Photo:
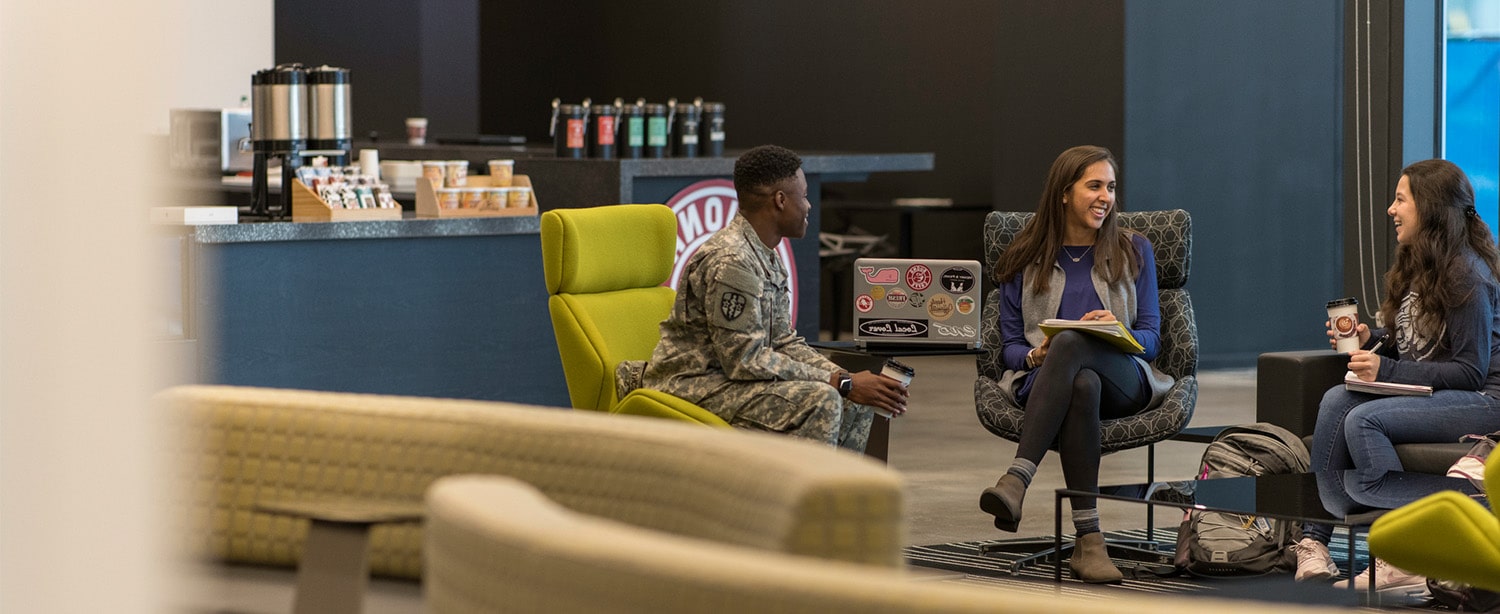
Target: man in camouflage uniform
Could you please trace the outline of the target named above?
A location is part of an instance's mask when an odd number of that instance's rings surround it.
[[[736,162],[733,179],[739,202],[738,214],[695,253],[683,269],[673,312],[661,325],[661,339],[642,376],[643,385],[693,402],[737,427],[773,431],[862,451],[868,439],[874,406],[898,415],[905,410],[907,390],[897,381],[869,372],[850,374],[810,347],[793,329],[789,311],[788,276],[774,250],[784,237],[799,238],[806,234],[811,206],[800,158],[788,149],[767,145],[747,151]]]

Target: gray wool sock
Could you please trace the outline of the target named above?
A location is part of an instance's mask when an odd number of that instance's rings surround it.
[[[1076,509],[1072,510],[1071,515],[1075,530],[1075,535],[1079,537],[1088,533],[1100,532],[1100,517],[1097,508],[1091,508],[1089,509]]]
[[[1016,458],[1006,472],[1015,475],[1021,479],[1024,485],[1028,487],[1032,481],[1037,469],[1037,465],[1030,461],[1022,458]]]

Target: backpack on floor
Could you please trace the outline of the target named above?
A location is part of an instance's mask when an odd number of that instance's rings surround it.
[[[1453,581],[1427,578],[1427,587],[1434,601],[1454,611],[1463,612],[1500,612],[1500,593],[1479,588]]]
[[[1292,571],[1296,569],[1296,557],[1290,547],[1301,538],[1300,527],[1293,522],[1251,515],[1201,511],[1190,511],[1179,528],[1175,563],[1190,574],[1213,577],[1249,576]],[[1252,476],[1307,472],[1311,456],[1299,438],[1282,428],[1267,422],[1226,428],[1209,444],[1202,457],[1198,479]]]

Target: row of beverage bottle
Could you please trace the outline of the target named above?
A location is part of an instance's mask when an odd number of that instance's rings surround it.
[[[699,97],[690,103],[677,103],[676,99],[669,99],[667,103],[647,103],[643,98],[630,105],[617,98],[613,104],[591,104],[588,98],[581,104],[568,104],[554,98],[551,131],[557,157],[611,159],[615,158],[718,157],[723,156],[725,133],[724,126],[725,104],[718,102],[705,102]]]

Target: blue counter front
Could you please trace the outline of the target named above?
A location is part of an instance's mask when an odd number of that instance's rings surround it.
[[[198,380],[207,383],[511,401],[567,407],[568,396],[547,310],[537,217],[326,223],[264,223],[188,228],[186,249],[193,308]]]

